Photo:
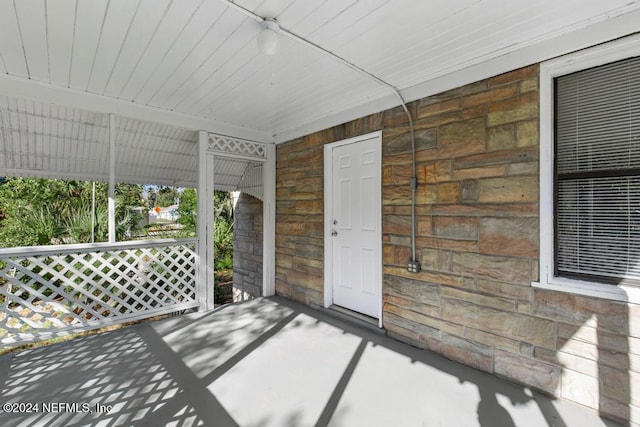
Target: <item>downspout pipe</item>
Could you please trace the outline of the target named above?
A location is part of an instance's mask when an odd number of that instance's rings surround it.
[[[398,89],[389,83],[347,60],[324,48],[286,29],[280,27],[278,32],[296,41],[329,57],[366,77],[387,88],[397,96],[404,111],[408,118],[412,151],[412,175],[410,179],[411,199],[411,259],[407,266],[408,271],[415,273],[420,272],[420,264],[417,259],[416,252],[416,217],[415,212],[417,183],[416,162],[416,149],[413,120],[404,99]],[[261,23],[267,19],[237,4],[231,0],[220,0],[228,6]]]

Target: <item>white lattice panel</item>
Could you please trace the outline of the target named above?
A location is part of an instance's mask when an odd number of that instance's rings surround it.
[[[257,142],[239,139],[213,134],[209,134],[208,147],[208,151],[214,153],[241,156],[247,158],[252,158],[262,160],[266,160],[266,148],[264,143]]]
[[[33,255],[3,256],[0,261],[0,340],[4,346],[14,343],[44,339],[75,331],[91,329],[191,308],[198,306],[196,292],[195,241],[189,240],[169,244],[115,248],[108,250],[97,250],[93,247],[78,251],[39,251]]]

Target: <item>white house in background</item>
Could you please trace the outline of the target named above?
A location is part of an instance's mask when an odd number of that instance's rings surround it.
[[[174,222],[178,220],[179,216],[178,209],[178,205],[174,204],[166,207],[160,207],[149,209],[149,219],[150,223],[161,221],[167,221]]]

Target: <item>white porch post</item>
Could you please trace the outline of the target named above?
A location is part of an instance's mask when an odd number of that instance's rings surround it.
[[[275,215],[276,193],[276,149],[275,144],[266,144],[266,161],[263,166],[263,296],[270,296],[275,295],[275,234],[276,226]]]
[[[108,194],[108,233],[109,243],[116,243],[115,213],[115,166],[116,162],[115,139],[115,118],[114,114],[110,113],[109,116],[109,171]]]
[[[214,306],[214,234],[213,230],[214,224],[213,195],[214,184],[213,155],[208,153],[208,132],[199,130],[198,153],[198,185],[197,192],[198,196],[197,215],[198,255],[197,281],[198,299],[201,311],[211,310]]]

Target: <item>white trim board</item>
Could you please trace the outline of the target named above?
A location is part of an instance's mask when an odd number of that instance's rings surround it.
[[[274,144],[268,144],[266,147],[266,161],[263,167],[263,274],[263,279],[262,290],[263,296],[270,296],[275,295],[276,291],[276,230],[276,217],[275,213],[276,199],[276,149]]]
[[[638,34],[548,61],[541,64],[540,69],[540,195],[540,280],[531,284],[535,287],[618,301],[640,303],[640,289],[621,285],[617,286],[564,278],[554,276],[554,197],[553,192],[554,184],[554,97],[553,88],[556,77],[635,56],[640,56],[640,34]]]
[[[249,140],[268,143],[273,141],[272,136],[264,132],[238,126],[225,122],[200,118],[163,109],[157,108],[77,90],[43,83],[7,75],[0,74],[0,95],[14,97],[25,98],[48,104],[54,104],[99,113],[107,114],[112,113],[119,116],[173,126],[195,131],[204,130],[212,133],[228,135]]]

